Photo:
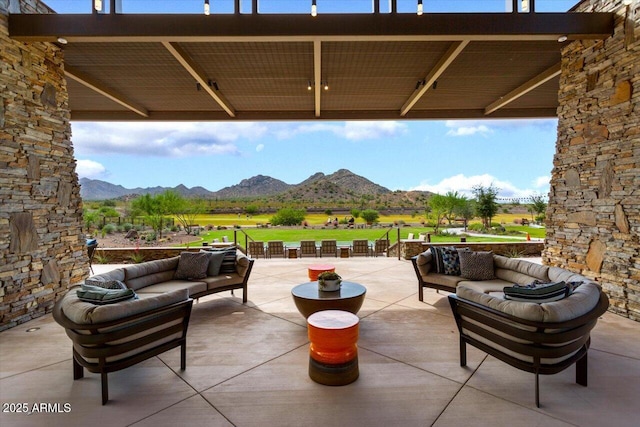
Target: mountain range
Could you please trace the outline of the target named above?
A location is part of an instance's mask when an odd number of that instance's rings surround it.
[[[186,197],[198,197],[208,199],[245,199],[267,197],[275,197],[281,201],[294,200],[299,201],[304,200],[325,201],[352,200],[362,198],[376,198],[396,201],[403,199],[411,201],[431,193],[416,191],[409,192],[397,191],[392,191],[346,169],[341,169],[329,175],[320,172],[313,174],[308,178],[297,184],[289,184],[269,176],[259,175],[244,179],[237,184],[215,191],[211,191],[199,186],[190,188],[181,184],[173,188],[167,187],[127,188],[104,181],[85,178],[80,179],[81,188],[80,195],[85,200],[102,200],[123,198],[146,194],[156,195],[170,189]]]

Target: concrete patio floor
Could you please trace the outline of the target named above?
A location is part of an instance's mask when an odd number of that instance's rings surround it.
[[[5,426],[261,426],[520,426],[540,425],[549,426],[636,426],[640,415],[640,324],[607,312],[594,329],[589,357],[589,387],[576,385],[574,367],[552,376],[541,376],[541,409],[534,406],[534,375],[520,371],[468,346],[468,367],[459,367],[458,335],[445,293],[426,290],[424,303],[418,301],[416,279],[410,262],[387,258],[307,259],[292,260],[256,260],[250,280],[247,306],[241,303],[241,292],[220,294],[204,298],[194,305],[188,333],[187,370],[179,371],[179,349],[175,349],[130,368],[109,375],[110,400],[104,407],[100,403],[100,376],[86,372],[82,380],[72,380],[71,341],[49,315],[0,333],[0,425]],[[349,386],[333,387],[318,385],[308,377],[308,343],[305,319],[297,312],[290,293],[292,286],[307,281],[307,266],[318,262],[335,264],[343,279],[362,283],[368,290],[360,316],[359,359],[360,378]],[[50,403],[49,412],[27,414],[6,412],[15,410],[17,403],[26,403],[29,409],[39,403]],[[93,266],[97,273],[111,266]]]

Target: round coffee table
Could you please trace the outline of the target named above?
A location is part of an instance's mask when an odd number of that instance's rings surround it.
[[[350,312],[356,314],[363,304],[367,288],[357,283],[346,281],[342,281],[340,290],[328,292],[318,290],[318,282],[308,282],[294,287],[291,292],[293,297],[294,302],[300,313],[306,318],[310,315],[318,311],[325,310],[341,310]]]

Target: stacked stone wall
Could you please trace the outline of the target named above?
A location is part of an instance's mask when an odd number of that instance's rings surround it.
[[[50,13],[49,9],[35,0],[0,0],[0,330],[14,326],[49,312],[58,296],[86,276],[88,269],[85,244],[81,236],[82,209],[71,139],[67,90],[63,70],[63,51],[52,43],[21,43],[8,38],[8,13]]]
[[[569,44],[562,52],[558,116],[558,138],[547,213],[547,238],[543,258],[544,263],[579,272],[601,283],[610,298],[611,311],[640,321],[640,24],[640,0],[634,0],[630,6],[623,5],[622,0],[583,1],[577,11],[615,12],[615,31],[612,37],[601,41],[577,41]]]

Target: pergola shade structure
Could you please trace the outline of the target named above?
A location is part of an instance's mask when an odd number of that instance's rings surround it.
[[[310,15],[245,14],[215,15],[130,15],[120,14],[64,15],[10,15],[9,36],[20,41],[56,41],[62,36],[68,43],[63,48],[72,120],[301,120],[324,119],[388,119],[556,117],[562,43],[557,39],[604,39],[613,33],[613,15],[609,13],[567,13],[501,13],[413,15],[393,13]]]

